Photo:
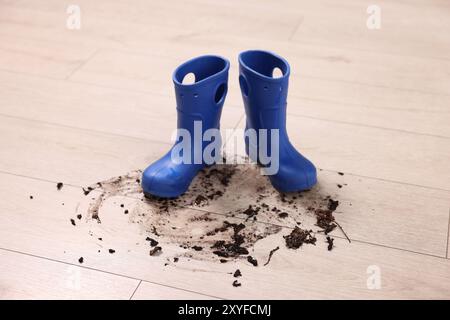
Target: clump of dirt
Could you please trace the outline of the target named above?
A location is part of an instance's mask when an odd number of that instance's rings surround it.
[[[274,253],[280,249],[280,248],[278,245],[276,248],[272,249],[269,253],[268,259],[267,260],[265,264],[263,265],[265,266],[269,264]]]
[[[228,230],[232,228],[231,241],[219,240],[214,243],[210,248],[214,249],[213,254],[223,258],[236,257],[240,255],[245,255],[249,253],[247,249],[242,246],[245,242],[245,237],[239,232],[246,227],[243,223],[238,224],[234,223],[229,223],[228,221],[224,221],[224,223],[222,227],[214,229],[213,231],[207,233],[207,236],[211,236],[228,231]]]
[[[153,247],[157,246],[159,242],[152,238],[148,237],[147,236],[146,241],[149,241],[151,247]]]
[[[279,217],[283,219],[288,217],[288,213],[286,212],[282,212],[278,214]]]
[[[332,198],[328,198],[328,210],[332,211],[332,212],[336,210],[339,204],[339,201],[331,199]]]
[[[248,256],[247,259],[247,261],[251,264],[256,267],[258,266],[258,261],[254,258],[252,256]]]
[[[315,245],[315,244],[317,240],[315,236],[313,234],[312,230],[308,230],[302,229],[297,226],[296,226],[292,232],[287,236],[284,237],[285,239],[286,246],[291,249],[296,249],[300,248],[303,244],[311,244]]]
[[[238,280],[234,280],[232,284],[234,287],[240,287],[241,285],[241,284]]]
[[[311,210],[314,211],[317,219],[317,226],[323,229],[324,233],[327,234],[331,232],[337,227],[337,223],[335,223],[335,218],[333,214],[333,213],[337,208],[339,204],[339,201],[331,199],[328,195],[325,199],[327,200],[327,208],[325,209],[320,208]]]
[[[193,204],[197,206],[202,206],[208,204],[208,198],[206,198],[206,197],[202,195],[199,195],[194,199]]]
[[[162,247],[158,246],[154,247],[154,248],[150,250],[149,255],[151,256],[155,256],[161,254],[162,250]]]
[[[62,189],[63,187],[63,183],[62,182],[58,182],[56,186],[58,191]]]
[[[248,205],[250,206],[245,210],[242,213],[246,215],[247,215],[247,219],[249,219],[255,217],[258,213],[260,211],[261,207],[255,207],[254,209],[252,205]]]
[[[95,189],[92,187],[87,187],[86,189],[84,188],[82,189],[85,196],[86,196],[93,190]]]
[[[335,219],[331,210],[316,209],[315,212],[317,219],[317,226],[323,229],[324,233],[327,234],[334,230],[337,226],[334,222]]]
[[[326,238],[328,244],[327,248],[329,252],[330,251],[333,249],[334,245],[333,242],[334,244],[334,239],[328,236]]]

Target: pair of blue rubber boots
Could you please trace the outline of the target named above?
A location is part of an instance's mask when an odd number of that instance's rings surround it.
[[[203,152],[208,146],[208,141],[198,141],[198,134],[203,135],[208,129],[220,129],[220,118],[228,87],[228,73],[230,64],[228,60],[219,56],[206,55],[195,58],[180,65],[173,74],[177,107],[177,132],[185,132],[189,135],[177,136],[175,144],[167,154],[149,166],[143,173],[141,183],[145,195],[167,198],[175,198],[186,192],[197,173],[209,164],[202,159]],[[290,143],[286,129],[286,111],[290,66],[285,59],[271,52],[256,50],[242,52],[239,56],[239,81],[246,114],[246,130],[250,129],[261,132],[277,132],[277,139],[275,143],[269,136],[264,143],[265,154],[269,154],[277,148],[277,171],[267,174],[273,186],[280,192],[290,192],[307,190],[313,187],[317,181],[315,166],[297,151],[294,146]],[[246,135],[245,144],[247,153],[252,160],[261,164],[259,157],[262,146],[260,139],[250,141]],[[184,138],[192,147],[190,151],[181,150],[181,157],[187,161],[174,160],[174,149]],[[184,77],[192,72],[195,76],[195,82],[191,84],[183,84]],[[282,71],[281,77],[274,77],[273,72],[277,69]],[[263,167],[271,165],[265,162]]]

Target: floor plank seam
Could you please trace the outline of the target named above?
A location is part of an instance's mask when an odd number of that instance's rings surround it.
[[[356,177],[374,180],[382,181],[390,183],[403,185],[416,187],[431,190],[447,192],[450,192],[450,189],[446,189],[437,187],[434,187],[405,182],[400,181],[396,180],[392,180],[383,178],[373,177],[342,171],[338,171],[331,169],[323,168],[319,168],[319,167],[316,169],[329,172],[333,172],[336,173],[341,172],[347,175],[350,175]]]
[[[395,87],[378,84],[373,84],[361,82],[347,80],[318,77],[307,75],[301,74],[303,75],[294,75],[295,77],[299,77],[339,83],[339,82],[369,87],[380,88],[402,91],[424,94],[435,96],[441,96],[450,97],[450,93],[437,92],[421,90],[409,88],[405,88]],[[49,77],[50,79],[63,80],[70,82],[80,83],[83,84],[96,85],[95,83],[91,83],[86,81],[74,81],[70,79],[65,80],[65,77],[60,78],[56,77]],[[159,57],[158,55],[147,53],[137,52],[133,51],[129,51],[130,54],[140,55],[144,55],[150,57]],[[17,72],[5,69],[0,69],[0,71],[4,71],[21,74],[30,75],[34,75],[26,72]],[[150,94],[155,94],[150,91],[146,91],[126,89],[131,92],[140,92]],[[112,51],[121,52],[121,50],[115,49],[109,49]],[[104,87],[117,89],[117,87],[112,87],[104,86]]]
[[[95,51],[84,60],[77,66],[72,70],[69,73],[64,79],[65,80],[69,80],[75,73],[81,69],[89,62],[100,52],[101,52],[101,49],[96,49]]]
[[[223,299],[225,298],[222,298],[202,293],[173,286],[168,285],[161,283],[145,280],[130,276],[118,273],[108,271],[91,267],[85,266],[56,259],[38,255],[20,251],[15,250],[2,247],[0,247],[0,251],[1,250],[13,253],[27,256],[52,262],[72,266],[77,267],[88,270],[107,274],[120,277],[129,279],[131,280],[144,281],[152,284],[179,290],[193,293],[214,298]]]
[[[294,39],[293,41],[289,39],[282,40],[276,39],[277,43],[282,43],[285,45],[304,46],[316,48],[322,48],[335,50],[361,52],[370,53],[368,54],[377,55],[388,56],[398,58],[409,58],[425,60],[434,60],[437,62],[450,62],[450,59],[446,57],[438,57],[428,56],[410,55],[390,52],[386,52],[375,50],[363,49],[347,46],[339,47],[327,45],[327,43],[323,42],[316,42],[318,43],[304,41],[302,40],[301,44],[297,43]],[[141,51],[133,47],[121,48],[115,48],[110,48],[110,49],[120,53],[127,54],[133,54],[143,56],[153,55],[155,57],[159,57],[173,59],[179,59],[179,56],[171,55],[164,55],[157,53],[152,52],[152,53]],[[233,35],[232,38],[249,39],[245,36],[237,36]],[[301,17],[301,21],[298,25],[299,28],[304,21],[304,17]],[[300,29],[298,28],[294,31],[296,32]],[[127,46],[127,44],[121,43],[123,45]],[[295,35],[293,33],[293,38]]]
[[[39,123],[82,131],[115,136],[153,142],[170,144],[170,142],[128,135],[111,132],[67,125],[59,123],[46,121],[42,120],[23,117],[0,113],[0,117],[15,119],[37,123]],[[340,121],[297,114],[288,113],[289,116],[293,117],[302,118],[345,125],[362,127],[396,132],[418,136],[431,137],[441,139],[450,140],[450,136],[445,136],[413,131],[391,128],[377,126],[345,121]],[[242,114],[236,126],[231,129],[235,131],[238,125],[242,118],[246,114]],[[237,109],[240,107],[234,106],[229,106],[233,108]]]
[[[226,146],[227,144],[234,135],[234,134],[242,120],[244,119],[245,115],[245,113],[242,113],[238,120],[236,124],[232,129],[232,132],[228,139],[223,144],[223,149],[226,150]]]
[[[294,27],[291,33],[288,38],[288,42],[294,42],[295,44],[295,41],[292,41],[298,30],[303,22],[304,18],[303,16],[300,16],[299,20]]]
[[[334,123],[354,126],[370,128],[382,130],[392,131],[406,134],[410,134],[420,136],[424,136],[450,140],[450,136],[445,136],[427,133],[420,132],[416,132],[402,129],[391,128],[359,123],[344,121],[327,119],[323,118],[309,116],[297,114],[294,114],[290,113],[289,116],[293,117],[297,117],[311,119],[321,121]]]
[[[342,79],[338,79],[319,77],[310,75],[300,74],[291,74],[291,77],[299,77],[306,78],[315,79],[323,81],[335,82],[339,83],[339,82],[359,85],[362,86],[378,88],[382,88],[386,89],[418,93],[436,96],[443,96],[450,97],[450,93],[420,90],[419,89],[407,88],[396,87],[379,84],[374,84],[348,80]],[[131,50],[117,49],[113,48],[108,52],[116,52],[126,54],[137,55],[149,57],[161,57],[161,55],[153,53],[148,53]],[[174,60],[174,69],[177,65],[177,63],[180,59],[170,56],[169,57],[170,60]],[[82,80],[81,83],[85,83]]]
[[[366,176],[352,173],[317,167],[318,171],[323,171],[336,173],[341,172],[347,175],[351,175],[352,176],[371,180],[375,180],[380,181],[396,184],[416,187],[431,190],[446,192],[450,192],[450,189],[446,189],[435,187],[421,185],[410,183],[400,181],[392,180],[381,178]],[[53,183],[57,183],[58,181],[49,180],[44,178],[33,176],[25,175],[17,173],[0,170],[0,174],[4,174],[16,176],[35,180],[48,182]],[[152,141],[156,143],[171,145],[170,143],[166,143],[159,141]],[[78,187],[82,188],[82,186],[71,184],[67,184],[74,187]]]
[[[141,284],[143,280],[140,280],[138,284],[131,295],[129,299],[130,300],[132,300],[134,296]]]
[[[39,78],[48,80],[53,81],[64,81],[85,86],[89,86],[102,88],[116,91],[121,92],[126,92],[140,94],[148,96],[172,97],[172,95],[159,92],[153,92],[133,89],[110,86],[96,83],[92,83],[80,81],[69,79],[70,80],[65,80],[61,78],[41,75],[30,73],[13,71],[0,68],[0,72],[15,74],[33,78]],[[404,111],[425,111],[418,109],[407,109],[392,107],[384,107],[363,105],[358,103],[345,102],[334,101],[326,99],[297,95],[293,97],[300,100],[304,100],[328,103],[330,104],[344,106],[351,106],[364,108],[373,109]],[[242,108],[242,105],[231,104],[227,103],[226,106],[234,108]],[[443,113],[445,112],[433,111],[426,111],[429,113]],[[427,94],[433,96],[433,94]]]
[[[339,47],[340,50],[344,50],[358,52],[364,52],[366,53],[384,55],[393,57],[410,58],[415,58],[427,60],[446,61],[450,61],[449,57],[441,57],[425,55],[414,55],[402,53],[398,53],[385,51],[378,49],[365,49],[360,47],[356,47],[349,45],[344,44]],[[303,45],[311,47],[323,48],[332,49],[336,49],[336,46],[331,46],[325,41],[310,42],[303,39],[298,41],[293,40],[293,38],[299,29],[297,27],[292,33],[288,40],[280,41],[277,39],[277,44],[281,43],[286,44],[293,43],[294,45]],[[22,39],[35,41],[50,42],[49,40],[26,36],[19,37]],[[148,24],[140,22],[132,21],[128,21],[128,23],[138,26],[148,26]],[[243,39],[247,39],[249,38],[241,35],[237,36],[236,35],[232,37],[237,37]],[[59,41],[50,41],[53,43],[66,44],[65,42]],[[106,36],[100,36],[95,39],[100,39],[107,38]],[[125,42],[120,42],[121,45],[129,45]],[[11,36],[4,32],[3,36]],[[7,21],[7,23],[15,23],[12,21]],[[163,27],[162,25],[158,25],[159,27]],[[7,4],[6,7],[10,7]]]
[[[329,119],[325,118],[308,116],[299,114],[295,114],[288,112],[289,116],[314,120],[332,123],[343,124],[353,126],[383,130],[396,132],[414,135],[431,137],[449,140],[450,136],[446,136],[422,132],[417,132],[408,130],[385,127],[378,126],[361,123]],[[66,125],[53,122],[48,122],[35,119],[14,116],[2,113],[1,116],[49,124],[59,126],[88,131],[115,135],[119,136],[145,140],[149,140],[149,139],[103,131],[71,126]],[[137,93],[147,95],[151,95],[152,93],[146,91],[122,89],[116,87],[104,86],[99,86],[99,85],[87,82],[81,82],[69,80],[66,81],[89,86],[95,86],[115,90]],[[242,107],[234,104],[229,104],[228,107],[239,109]],[[158,96],[170,98],[172,95],[169,95],[158,93]],[[328,103],[338,105],[346,105],[344,104],[336,103],[327,101]],[[374,107],[375,110],[380,108]],[[298,98],[302,100],[306,98]],[[61,80],[59,79],[52,79],[53,80]]]
[[[446,256],[441,256],[412,250],[396,247],[385,245],[379,243],[364,241],[349,237],[352,242],[358,243],[395,250],[407,252],[420,255],[429,256],[435,258],[446,259]],[[223,213],[216,212],[204,209],[187,206],[183,206],[177,205],[179,208],[183,208],[213,214],[227,217],[227,214]],[[38,180],[43,182],[55,184],[57,182],[49,180],[14,174],[6,172],[0,171],[0,174],[5,174],[22,177],[22,178]],[[257,221],[257,223],[276,226],[286,229],[293,229],[294,227],[283,225],[275,224],[267,222],[261,221]],[[82,186],[67,183],[64,185],[83,190]],[[333,234],[333,238],[334,237],[345,240],[347,238],[343,235],[341,236]],[[135,200],[139,198],[128,195],[124,195],[124,197]],[[236,219],[245,220],[245,217],[235,217]],[[91,192],[100,192],[95,190],[94,190]]]
[[[208,294],[206,294],[191,290],[187,289],[183,289],[169,285],[164,285],[164,287],[167,287],[172,289],[179,290],[183,291],[200,295],[207,297],[213,298],[221,300],[228,300],[225,298],[216,296]],[[150,281],[145,280],[141,280],[144,282],[156,285],[161,285]]]
[[[148,96],[156,96],[171,98],[173,95],[159,92],[155,92],[140,90],[111,86],[88,82],[86,81],[79,81],[70,79],[66,80],[61,78],[46,76],[23,72],[19,72],[3,69],[0,68],[0,72],[10,73],[15,74],[21,75],[29,77],[33,77],[45,79],[53,81],[65,81],[71,83],[87,86],[97,87],[120,92],[126,92],[145,95]],[[356,103],[344,102],[346,103],[341,102],[323,99],[307,97],[303,96],[294,96],[296,99],[322,102],[331,104],[335,105],[360,107],[372,109],[384,109],[400,111],[424,111],[419,109],[412,109],[392,108],[373,106],[369,106],[363,105]],[[242,108],[242,105],[238,105],[231,103],[233,104],[227,104],[228,107],[237,108]],[[316,118],[314,119],[334,122],[334,120],[322,118]],[[351,122],[347,122],[350,124],[354,124],[358,125],[365,126],[364,124],[360,124]],[[297,115],[291,113],[288,111],[288,115]],[[429,92],[428,95],[435,96]],[[418,135],[422,133],[417,132]],[[443,113],[442,111],[437,113]]]
[[[172,143],[167,141],[151,139],[142,137],[120,134],[112,132],[85,128],[77,127],[63,124],[52,122],[21,117],[0,113],[0,117],[1,117],[36,123],[57,127],[65,128],[73,130],[77,130],[85,132],[117,137],[130,139],[143,141],[148,142],[163,144],[171,145]]]
[[[441,96],[450,97],[450,93],[449,93],[430,91],[421,90],[409,88],[405,88],[390,86],[379,84],[371,84],[362,82],[346,80],[342,79],[331,79],[320,77],[313,76],[309,75],[303,75],[298,75],[299,77],[306,78],[314,79],[318,80],[331,82],[335,82],[339,83],[340,82],[349,84],[353,84],[368,87],[388,89],[392,90],[409,92],[413,93],[417,93],[435,96]]]
[[[299,100],[303,100],[316,102],[327,103],[340,106],[348,107],[348,106],[360,108],[380,110],[392,110],[397,111],[418,112],[422,112],[426,111],[427,113],[431,113],[446,114],[450,112],[447,110],[438,111],[436,110],[426,110],[418,108],[406,108],[390,106],[367,105],[359,103],[351,102],[343,102],[320,98],[304,96],[302,95],[297,95],[293,97]]]
[[[64,77],[52,76],[39,74],[27,72],[12,70],[1,68],[0,69],[1,72],[15,74],[24,76],[35,77],[43,79],[51,80],[56,81],[63,81],[64,79]]]
[[[448,222],[447,239],[447,245],[446,254],[446,258],[449,259],[449,254],[450,238],[450,207],[449,210],[449,218]]]

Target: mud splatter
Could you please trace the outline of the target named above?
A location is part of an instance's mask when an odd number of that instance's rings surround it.
[[[87,217],[101,223],[101,215],[113,213],[102,211],[102,206],[116,197],[122,197],[117,205],[119,211],[128,213],[129,221],[140,225],[147,234],[152,234],[146,240],[150,242],[150,256],[161,255],[166,244],[175,244],[184,249],[184,253],[172,258],[175,263],[182,256],[195,259],[216,261],[224,264],[230,260],[243,259],[257,266],[257,260],[248,254],[257,242],[271,235],[279,234],[283,226],[291,226],[305,223],[320,228],[315,231],[295,227],[290,235],[285,237],[286,247],[295,249],[304,244],[315,244],[316,240],[314,233],[322,231],[327,234],[333,231],[337,225],[333,213],[339,205],[339,201],[332,199],[330,195],[323,194],[319,186],[310,191],[285,194],[276,191],[254,165],[232,165],[228,164],[209,167],[201,170],[185,194],[175,199],[167,199],[143,195],[140,180],[142,172],[138,170],[94,184],[83,189],[86,195],[90,194]],[[123,196],[127,198],[126,210],[120,209],[125,207]],[[269,260],[272,255],[274,251],[269,253]]]

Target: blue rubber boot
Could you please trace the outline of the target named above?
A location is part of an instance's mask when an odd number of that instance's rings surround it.
[[[177,107],[177,139],[174,145],[167,154],[146,168],[143,174],[141,183],[144,194],[167,198],[178,197],[186,191],[193,179],[199,171],[210,163],[205,163],[203,156],[203,151],[214,139],[204,142],[202,137],[207,129],[219,129],[221,113],[227,92],[229,61],[219,56],[200,56],[184,63],[177,68],[173,75]],[[188,161],[174,160],[173,154],[174,148],[178,148],[177,144],[187,138],[181,135],[182,131],[189,132],[191,147],[189,151],[183,150],[176,153]],[[183,84],[184,77],[191,73],[195,74],[195,83],[189,84]]]
[[[276,146],[279,154],[278,170],[273,173],[266,173],[274,187],[281,192],[289,192],[307,190],[313,187],[317,181],[316,168],[312,163],[298,152],[289,140],[286,128],[286,114],[288,87],[290,72],[290,67],[287,61],[278,55],[264,51],[251,50],[243,52],[239,55],[239,80],[246,113],[246,129],[254,129],[258,132],[262,129],[268,129],[267,151],[269,155],[273,153]],[[261,152],[262,146],[258,135],[256,144],[251,142],[246,134],[246,152],[252,160],[261,164]],[[271,141],[271,133],[270,129],[278,129],[279,141],[278,145],[274,145]],[[277,68],[281,70],[282,76],[277,78],[273,78],[273,71]],[[270,167],[269,163],[262,163],[263,167]]]

